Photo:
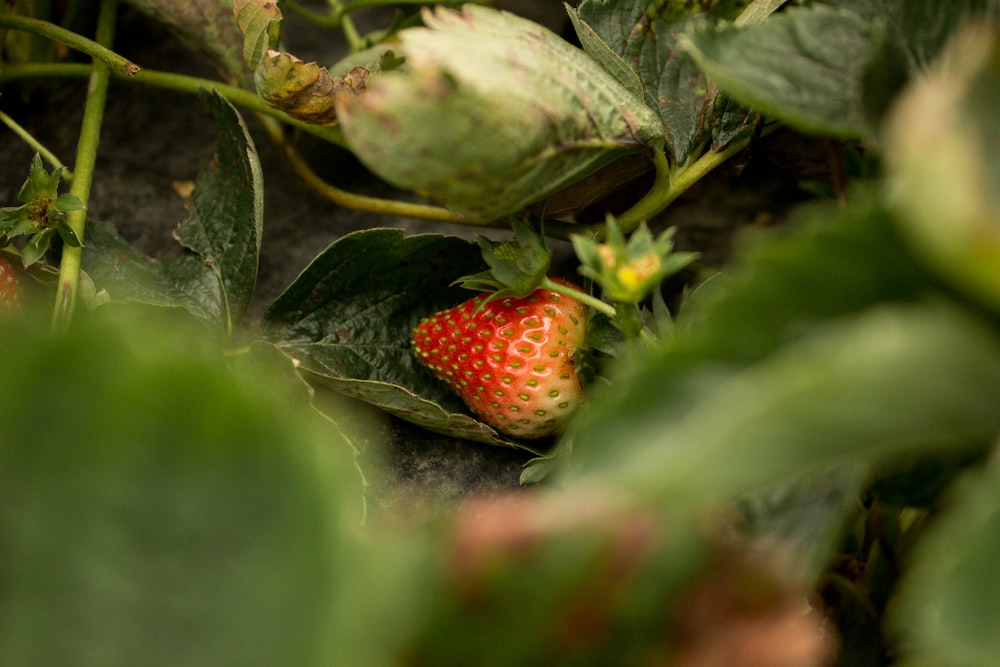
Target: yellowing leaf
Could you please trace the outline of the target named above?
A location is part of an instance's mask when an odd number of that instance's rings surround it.
[[[276,2],[268,0],[233,0],[233,12],[238,26],[244,37],[243,58],[251,70],[256,70],[267,50],[272,49],[277,45],[278,37],[282,15]]]
[[[355,66],[344,77],[331,77],[328,71],[314,63],[306,63],[287,53],[270,50],[264,56],[256,70],[254,77],[258,92],[267,104],[303,121],[323,125],[334,125],[338,121],[334,103],[341,93],[356,93],[365,89],[370,75],[367,67]]]

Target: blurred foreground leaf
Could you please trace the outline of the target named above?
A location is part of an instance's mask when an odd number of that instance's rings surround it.
[[[0,441],[0,500],[0,663],[5,665],[170,666],[185,664],[330,665],[328,641],[336,583],[334,567],[343,549],[339,524],[360,519],[347,513],[340,493],[358,494],[349,471],[349,453],[335,432],[260,386],[250,386],[228,372],[219,349],[186,332],[187,324],[161,310],[125,318],[109,307],[79,318],[68,335],[46,335],[44,321],[10,319],[0,324],[0,335],[5,355],[0,401],[14,418],[5,420]]]
[[[957,37],[939,65],[905,92],[887,127],[888,186],[894,207],[899,211],[899,228],[922,257],[945,279],[991,304],[994,309],[1000,308],[1000,153],[996,150],[1000,137],[1000,29],[981,27],[965,31]]]
[[[858,205],[845,211],[821,207],[793,233],[759,243],[726,277],[708,284],[690,300],[675,337],[616,376],[614,391],[599,395],[573,431],[575,464],[590,473],[622,474],[644,493],[727,498],[837,464],[872,465],[902,455],[981,447],[1000,425],[992,398],[1000,388],[1000,342],[983,323],[946,301],[947,294],[912,257],[888,225],[887,214],[878,204]]]
[[[981,470],[958,481],[954,490],[946,499],[944,511],[932,525],[916,551],[913,567],[907,573],[903,591],[893,620],[915,664],[945,664],[956,667],[975,667],[993,664],[1000,653],[1000,638],[995,631],[1000,614],[1000,580],[995,575],[997,559],[1000,555],[1000,502],[996,493],[1000,482],[1000,469],[995,458]]]

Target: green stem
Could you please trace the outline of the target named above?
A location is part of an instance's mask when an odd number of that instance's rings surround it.
[[[294,0],[285,0],[283,6],[290,12],[295,14],[320,27],[327,28],[334,28],[339,27],[340,21],[341,11],[339,7],[339,3],[330,2],[331,9],[329,15],[323,15],[306,8]]]
[[[68,182],[72,181],[72,172],[64,166],[59,159],[24,128],[8,115],[0,110],[0,121],[10,129],[30,147],[51,165],[58,169],[62,169],[62,178]]]
[[[611,305],[591,295],[546,277],[541,283],[541,287],[577,300],[586,305],[612,318],[616,317],[617,313],[616,309]]]
[[[355,52],[361,50],[365,45],[364,40],[359,33],[352,19],[348,16],[344,15],[340,20],[341,29],[348,43],[351,52]]]
[[[125,76],[132,76],[140,71],[140,67],[134,63],[110,50],[98,40],[94,41],[54,24],[41,20],[12,14],[0,13],[0,28],[10,28],[33,33],[54,40],[62,42],[72,48],[88,55],[112,69],[118,74]]]
[[[369,7],[392,4],[392,5],[423,4],[430,4],[425,0],[353,0],[353,1],[340,4],[339,15],[345,15],[360,9]]]
[[[92,69],[78,142],[75,169],[76,174],[69,191],[87,205],[94,172],[110,77],[111,69],[108,64],[95,58]],[[53,321],[54,328],[68,327],[75,308],[79,284],[82,250],[78,247],[64,246],[62,251]],[[117,0],[102,0],[99,12],[96,33],[96,41],[104,46],[112,43],[114,34]],[[86,209],[67,212],[67,223],[81,240],[85,237]]]
[[[656,153],[653,157],[656,173],[654,183],[648,192],[631,208],[616,218],[624,234],[628,235],[636,229],[641,222],[649,220],[664,210],[686,191],[716,168],[747,147],[750,142],[749,138],[731,144],[720,151],[709,151],[688,165],[672,171],[664,153]],[[546,222],[546,230],[548,235],[558,238],[568,238],[575,234],[594,235],[598,238],[604,238],[605,223],[590,225],[579,225],[555,222]]]
[[[208,79],[153,70],[143,70],[129,80],[153,86],[188,93],[196,93],[201,89],[215,89],[231,102],[248,110],[274,118],[330,142],[343,147],[345,143],[341,130],[336,127],[321,126],[300,121],[279,110],[267,106],[256,92]],[[72,63],[34,63],[32,64],[5,65],[0,69],[0,83],[22,79],[51,78],[81,78],[90,74],[91,66],[86,64]]]
[[[497,221],[493,223],[479,223],[444,208],[395,200],[389,200],[359,195],[342,190],[326,182],[314,172],[293,143],[282,136],[281,128],[272,122],[265,122],[265,126],[273,141],[283,147],[287,159],[296,173],[310,189],[327,200],[343,207],[377,214],[399,216],[439,222],[467,225],[508,227],[507,221]]]

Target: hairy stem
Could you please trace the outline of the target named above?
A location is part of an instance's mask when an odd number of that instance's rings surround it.
[[[91,40],[71,31],[46,21],[12,14],[0,13],[0,28],[10,28],[28,32],[64,43],[68,46],[90,56],[113,70],[119,75],[132,76],[139,72],[141,68],[127,59],[113,52],[98,40]]]
[[[365,196],[344,191],[328,183],[315,173],[295,146],[282,135],[281,128],[272,122],[264,122],[272,139],[283,148],[287,159],[296,173],[310,189],[328,201],[343,207],[372,213],[466,225],[490,226],[481,223],[477,223],[461,215],[440,207]],[[506,221],[501,221],[503,227],[507,226]]]
[[[108,64],[95,58],[92,69],[78,142],[75,167],[75,173],[70,192],[87,205],[94,172],[110,77],[111,68]],[[56,299],[53,316],[53,326],[60,329],[69,325],[75,308],[79,284],[82,250],[78,247],[64,246],[62,251]],[[95,41],[105,46],[112,44],[114,34],[117,0],[102,0],[99,12]],[[78,238],[83,239],[86,221],[86,208],[67,213],[67,222]]]
[[[337,145],[344,146],[344,138],[339,128],[306,123],[288,116],[285,112],[267,106],[256,92],[208,79],[153,70],[143,70],[129,80],[140,83],[187,93],[196,93],[201,89],[215,89],[235,105],[276,119]],[[91,66],[86,64],[70,63],[39,63],[34,64],[4,65],[0,70],[0,83],[22,79],[51,78],[81,78],[90,74]]]

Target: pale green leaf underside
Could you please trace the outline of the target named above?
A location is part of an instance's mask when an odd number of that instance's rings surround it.
[[[367,94],[342,100],[337,111],[349,144],[363,162],[379,176],[400,187],[424,192],[455,210],[478,220],[496,219],[539,201],[628,153],[662,148],[662,128],[657,117],[644,103],[590,57],[541,26],[508,13],[468,5],[460,12],[441,9],[423,14],[427,27],[401,32],[400,51],[407,57],[407,70],[387,73],[374,82]]]

